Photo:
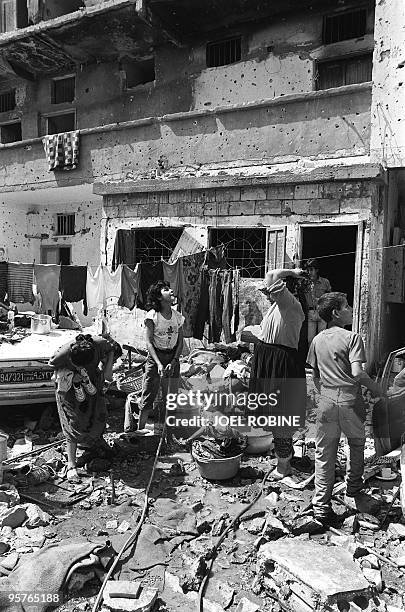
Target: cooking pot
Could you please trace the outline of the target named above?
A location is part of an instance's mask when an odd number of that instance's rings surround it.
[[[36,315],[32,316],[31,321],[31,332],[37,334],[49,334],[51,331],[51,320],[52,320],[51,316],[43,314],[39,314],[41,315]]]

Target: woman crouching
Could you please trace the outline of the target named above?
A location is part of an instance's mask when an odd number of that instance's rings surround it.
[[[77,445],[84,447],[91,448],[103,441],[102,436],[106,425],[107,413],[106,402],[103,390],[104,382],[112,382],[112,365],[122,352],[118,344],[101,336],[77,335],[75,342],[62,346],[48,362],[55,370],[54,379],[56,383],[56,400],[62,431],[66,439],[68,460],[67,469],[67,479],[71,481],[80,481],[76,468]]]

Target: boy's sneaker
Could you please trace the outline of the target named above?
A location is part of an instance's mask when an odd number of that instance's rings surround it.
[[[81,384],[75,383],[73,384],[74,388],[74,391],[76,400],[80,403],[84,402],[86,396]]]
[[[81,375],[83,380],[82,381],[82,385],[86,393],[91,396],[96,394],[97,392],[96,388],[90,380],[86,371],[86,370],[83,369],[79,371]]]

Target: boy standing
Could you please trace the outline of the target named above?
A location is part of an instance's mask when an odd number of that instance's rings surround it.
[[[340,437],[342,432],[347,436],[350,452],[347,470],[347,497],[354,506],[363,486],[365,431],[365,409],[361,391],[362,385],[368,388],[373,395],[378,396],[382,394],[380,386],[373,381],[363,369],[363,364],[366,360],[363,341],[358,333],[343,329],[352,323],[352,307],[348,306],[346,294],[338,292],[329,292],[320,297],[318,303],[319,316],[327,323],[328,328],[320,332],[313,340],[309,350],[307,361],[313,369],[314,382],[320,394],[316,420],[315,491],[313,502],[314,516],[324,524],[333,520],[334,515],[331,509],[331,499],[335,477],[335,465]]]

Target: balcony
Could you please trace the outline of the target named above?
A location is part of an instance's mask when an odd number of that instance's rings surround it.
[[[47,188],[65,187],[111,180],[134,180],[152,178],[159,168],[158,160],[163,156],[167,159],[169,167],[192,167],[196,171],[203,165],[215,164],[224,168],[261,164],[270,165],[285,162],[296,162],[304,158],[316,160],[363,156],[369,153],[370,125],[371,83],[363,83],[329,90],[299,94],[237,106],[200,110],[142,119],[80,130],[80,154],[78,168],[67,172],[59,170],[49,173],[41,138],[0,146],[0,192],[29,191]]]

